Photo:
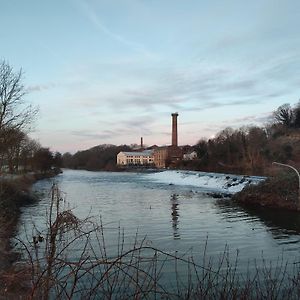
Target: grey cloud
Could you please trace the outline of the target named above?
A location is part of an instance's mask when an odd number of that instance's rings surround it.
[[[225,128],[223,127],[225,126],[221,126],[216,124],[213,124],[209,127],[204,127],[201,131],[205,133],[206,135],[210,135],[210,136],[215,134]]]
[[[277,63],[276,61],[267,68],[264,72],[264,76],[269,79],[278,80],[284,80],[284,82],[290,81],[291,78],[291,85],[294,78],[297,77],[299,78],[300,74],[299,68],[300,66],[300,60],[298,55],[297,57],[293,55],[289,57],[288,57],[284,60],[279,60]],[[290,66],[295,65],[292,67]]]
[[[131,128],[134,127],[148,126],[150,124],[155,120],[155,117],[149,116],[136,116],[135,118],[127,121],[123,122],[123,126],[124,124]]]
[[[125,37],[119,34],[114,32],[105,25],[99,18],[95,12],[96,7],[94,7],[87,2],[79,2],[77,3],[80,7],[80,11],[84,13],[87,18],[95,27],[98,30],[102,33],[121,44],[127,47],[128,47],[135,52],[140,53],[151,59],[156,59],[157,55],[145,48],[145,46],[134,41],[132,41]]]
[[[289,90],[287,89],[283,89],[285,90],[280,90],[275,92],[271,92],[266,95],[266,97],[271,98],[276,98],[283,97],[289,93]]]
[[[46,90],[53,88],[54,88],[58,85],[54,83],[50,83],[48,84],[41,84],[33,85],[29,86],[26,88],[27,92],[38,92]]]
[[[266,113],[267,114],[256,115],[252,115],[244,117],[231,119],[218,123],[211,123],[209,127],[207,126],[203,127],[202,130],[207,135],[211,135],[221,131],[222,130],[226,127],[238,128],[242,126],[246,126],[257,125],[265,124],[269,121],[270,117],[270,114]]]
[[[127,134],[137,132],[137,131],[145,136],[149,136],[154,134],[152,130],[151,129],[153,124],[155,120],[155,117],[149,116],[137,116],[130,120],[125,120],[121,121],[123,130],[127,132]]]
[[[121,136],[125,134],[128,134],[128,130],[127,130],[123,128],[115,128],[111,129],[108,129],[91,132],[91,130],[90,129],[84,130],[85,129],[80,130],[76,130],[70,131],[70,134],[76,136],[89,139],[90,138],[96,139],[101,138],[105,138],[117,136]]]
[[[75,130],[70,132],[69,134],[86,140],[93,139],[107,139],[129,135],[135,134],[135,129],[139,131],[139,133],[142,129],[143,135],[146,135],[145,136],[154,134],[153,133],[153,132],[143,124],[141,120],[136,122],[132,121],[120,121],[120,122],[122,126],[118,126],[118,124],[116,124],[115,128],[113,125],[111,129],[105,130],[100,130],[97,132],[91,132],[91,130]],[[141,127],[137,124],[140,124],[144,126],[142,127]],[[148,124],[147,121],[146,124]]]
[[[177,109],[191,106],[190,110],[209,108],[228,105],[237,105],[248,104],[249,98],[259,94],[259,80],[251,79],[244,79],[234,80],[230,79],[231,70],[216,70],[208,71],[207,73],[203,72],[191,74],[169,74],[169,77],[165,76],[163,82],[157,83],[157,87],[140,90],[126,90],[124,102],[128,105],[133,105],[139,107],[146,107],[151,109],[156,105],[167,105],[168,107]],[[242,100],[230,101],[226,101],[226,96],[234,99],[238,97]]]
[[[231,119],[230,122],[233,124],[243,124],[248,123],[254,124],[252,123],[261,124],[266,123],[270,118],[271,112],[268,114],[256,115],[252,115],[240,118]],[[228,120],[221,123],[225,124],[228,124]]]
[[[121,89],[117,89],[105,95],[101,95],[101,91],[98,97],[87,99],[79,99],[77,103],[81,105],[101,108],[104,103],[111,110],[115,111],[117,106],[118,112],[126,111],[131,112],[134,110],[148,114],[159,110],[158,107],[163,107],[167,110],[194,111],[227,106],[249,105],[251,103],[261,103],[275,98],[282,97],[289,94],[289,89],[280,84],[276,81],[272,81],[270,74],[276,77],[273,73],[281,74],[281,70],[288,69],[288,66],[295,57],[287,55],[287,56],[277,61],[276,59],[269,60],[250,67],[250,64],[245,64],[244,72],[237,73],[238,70],[227,68],[202,68],[199,64],[189,68],[178,70],[174,69],[164,70],[164,72],[159,71],[156,75],[152,74],[152,80],[141,87],[132,87]],[[145,77],[148,71],[145,68]],[[285,82],[288,83],[288,77]]]
[[[245,35],[241,36],[237,36],[229,35],[227,36],[225,36],[214,44],[212,47],[212,50],[217,50],[240,45],[242,42],[243,44],[249,39],[246,39],[250,37]]]
[[[83,107],[81,106],[86,107],[92,108],[94,109],[99,107],[99,103],[101,103],[100,98],[98,97],[84,97],[86,98],[75,99],[71,99],[70,102],[74,103],[76,105],[80,106],[80,109]],[[93,110],[93,111],[89,112],[92,114],[98,113]]]
[[[90,130],[85,130],[87,131],[81,130],[79,131],[71,131],[70,133],[71,135],[85,139],[105,139],[111,137],[117,133],[115,132],[110,130],[106,130],[100,133],[91,133]]]

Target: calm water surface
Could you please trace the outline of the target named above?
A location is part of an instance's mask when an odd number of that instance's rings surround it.
[[[246,269],[250,262],[255,260],[259,263],[263,257],[269,260],[276,260],[280,258],[292,265],[296,261],[300,261],[300,215],[296,213],[264,210],[247,210],[231,203],[230,198],[222,199],[214,199],[199,188],[170,185],[149,181],[147,174],[139,173],[119,173],[64,170],[64,173],[51,180],[43,180],[36,183],[33,188],[36,192],[40,193],[41,201],[36,204],[24,208],[20,225],[20,236],[29,231],[33,223],[42,227],[45,222],[46,211],[49,207],[49,191],[54,179],[58,183],[75,215],[81,218],[89,216],[101,217],[104,226],[110,229],[105,232],[107,246],[113,248],[117,242],[117,228],[121,226],[128,241],[133,241],[136,233],[141,239],[145,236],[154,246],[166,251],[182,253],[189,251],[197,258],[201,259],[207,240],[207,256],[218,257],[228,247],[233,259],[239,249],[239,268]]]

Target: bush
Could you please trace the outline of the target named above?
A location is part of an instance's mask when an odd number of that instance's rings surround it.
[[[105,228],[100,221],[99,225],[90,218],[79,220],[67,207],[56,185],[52,189],[50,210],[48,216],[47,227],[43,232],[36,229],[36,233],[27,242],[18,240],[26,254],[23,263],[23,272],[30,275],[30,284],[28,285],[26,299],[158,299],[275,299],[279,298],[294,299],[299,298],[300,271],[297,264],[292,271],[287,269],[287,264],[280,260],[273,265],[264,260],[261,266],[256,266],[255,271],[244,275],[238,273],[238,251],[234,262],[230,260],[228,246],[216,261],[207,257],[205,249],[202,264],[196,263],[192,255],[179,256],[176,252],[169,253],[151,246],[145,238],[138,241],[138,235],[131,246],[124,240],[124,234],[119,230],[117,235],[118,243],[114,254],[106,247],[105,238]],[[169,276],[166,280],[166,272]]]

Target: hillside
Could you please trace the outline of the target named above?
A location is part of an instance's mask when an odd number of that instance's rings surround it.
[[[76,169],[84,169],[94,171],[98,170],[115,171],[117,170],[116,163],[116,158],[117,154],[121,151],[129,151],[130,147],[126,145],[119,146],[103,144],[104,145],[99,145],[86,150],[76,152],[73,156],[69,153],[65,153],[63,156],[63,166],[67,168]]]
[[[236,129],[229,127],[222,130],[213,138],[207,140],[202,138],[193,146],[187,145],[182,149],[195,150],[199,159],[187,161],[180,161],[172,168],[212,172],[254,175],[261,175],[265,176],[272,175],[274,169],[272,162],[288,163],[296,167],[300,167],[300,101],[295,107],[285,104],[279,107],[273,114],[273,121],[268,125],[264,127],[254,126],[246,126]],[[77,152],[73,155],[66,153],[63,156],[63,161],[64,167],[76,169],[99,170],[115,171],[119,170],[116,165],[116,156],[121,151],[132,151],[132,147],[125,145],[118,146],[103,144],[86,150]]]
[[[295,210],[299,210],[299,200],[298,179],[294,173],[288,172],[281,172],[275,176],[271,177],[257,185],[250,185],[246,187],[241,191],[233,196],[232,200],[242,205],[249,206],[267,207],[277,209]]]

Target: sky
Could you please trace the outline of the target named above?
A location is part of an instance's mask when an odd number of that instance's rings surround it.
[[[249,1],[231,0],[60,0],[0,0],[0,59],[5,60],[17,71],[22,68],[24,73],[23,82],[28,92],[24,100],[39,107],[39,113],[31,137],[36,139],[44,146],[63,153],[68,151],[72,153],[101,144],[128,144],[139,143],[141,135],[147,145],[166,145],[171,143],[171,113],[178,112],[178,144],[194,144],[201,138],[211,138],[224,128],[251,125],[263,126],[269,121],[272,111],[285,103],[296,104],[300,97],[300,0],[253,0]]]

